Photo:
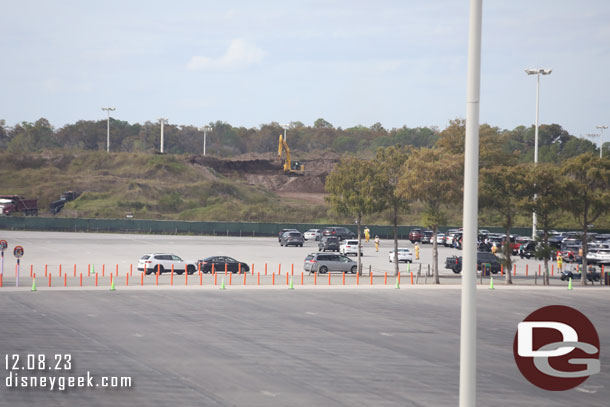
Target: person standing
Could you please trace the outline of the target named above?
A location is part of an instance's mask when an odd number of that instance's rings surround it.
[[[559,273],[563,272],[562,271],[563,260],[561,255],[559,252],[557,255],[557,264]]]
[[[376,235],[374,241],[375,242],[376,252],[380,251],[379,250],[380,240],[378,235]]]
[[[415,243],[415,249],[414,247],[415,253],[415,259],[418,260],[420,259],[420,248],[418,242]]]
[[[364,230],[364,234],[366,242],[368,243],[370,239],[370,230],[367,225]]]

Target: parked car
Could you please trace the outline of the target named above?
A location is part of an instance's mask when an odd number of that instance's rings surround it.
[[[521,259],[525,258],[528,259],[536,257],[536,251],[539,245],[534,241],[530,240],[522,244],[519,248],[518,253]],[[556,252],[552,250],[550,255],[549,260],[554,260]],[[544,260],[541,258],[536,258],[539,260]]]
[[[441,233],[437,233],[436,239],[437,241],[437,245],[443,245],[444,243],[445,238],[445,234]]]
[[[304,239],[307,240],[320,240],[317,238],[319,229],[308,229],[303,235]]]
[[[486,252],[477,252],[477,270],[482,270],[484,266],[487,270],[491,270],[491,273],[495,274],[501,271],[501,264],[498,258],[494,254]],[[446,258],[445,268],[450,269],[456,274],[461,272],[462,268],[462,256],[451,256]]]
[[[403,262],[412,263],[413,261],[413,252],[408,248],[398,248],[397,252],[398,262]],[[393,249],[389,251],[389,262],[393,262],[394,260],[394,251]]]
[[[599,248],[595,249],[592,249],[588,251],[586,258],[587,258],[587,262],[597,264],[610,264],[610,249],[606,248]]]
[[[167,272],[171,272],[173,267],[175,273],[182,274],[186,271],[190,274],[196,273],[197,265],[195,261],[185,261],[178,256],[173,254],[157,253],[152,253],[150,254],[146,254],[141,257],[138,262],[138,270],[143,271],[147,274],[156,273],[158,270],[160,274]]]
[[[286,232],[291,231],[298,231],[298,230],[293,228],[291,229],[281,229],[278,235],[278,242],[282,241],[281,240],[282,235]]]
[[[421,240],[422,244],[432,243],[432,238],[434,234],[435,233],[431,230],[426,230],[422,232],[422,235]]]
[[[449,229],[445,235],[445,238],[443,244],[446,247],[451,247],[453,243],[453,238],[455,234],[459,232],[459,230],[457,229]]]
[[[422,238],[422,230],[420,229],[412,229],[409,234],[409,240],[413,243],[417,242],[421,242]]]
[[[318,272],[322,274],[333,271],[342,272],[348,272],[354,274],[357,272],[357,263],[348,257],[340,254],[312,253],[305,258],[304,267],[305,272],[312,273]]]
[[[358,240],[344,240],[340,245],[339,252],[342,254],[347,255],[352,254],[356,256],[358,255]],[[360,247],[360,256],[363,256],[362,247]]]
[[[350,239],[354,239],[357,237],[355,233],[344,227],[326,227],[328,228],[324,228],[322,232],[322,236],[334,236],[339,238],[339,240]]]
[[[244,272],[250,272],[250,267],[246,263],[238,261],[231,257],[225,256],[212,256],[206,258],[202,260],[198,260],[198,268],[204,273],[211,273],[212,269],[216,272],[224,272],[226,266],[227,272],[238,273],[239,271]]]
[[[321,240],[318,245],[320,251],[324,252],[329,251],[336,251],[338,252],[340,248],[340,243],[338,237],[332,236],[323,236]]]
[[[290,245],[303,247],[304,241],[303,235],[298,231],[286,231],[280,238],[280,245],[286,247]]]

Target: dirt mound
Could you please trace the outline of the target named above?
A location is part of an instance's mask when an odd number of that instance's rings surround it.
[[[271,160],[258,159],[248,160],[225,160],[207,156],[193,156],[188,159],[189,164],[196,164],[214,169],[216,171],[222,173],[231,173],[236,172],[247,173],[261,173],[282,171],[282,167],[280,162],[275,162]]]

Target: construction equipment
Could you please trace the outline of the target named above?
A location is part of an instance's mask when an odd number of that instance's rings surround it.
[[[291,156],[290,149],[286,141],[285,137],[280,133],[279,139],[278,152],[278,157],[281,161],[283,152],[285,152],[286,157],[284,160],[283,169],[285,174],[290,175],[304,175],[304,166],[301,162],[297,161],[291,161]]]
[[[37,199],[25,199],[20,196],[16,195],[2,195],[0,198],[0,215],[10,215],[13,213],[20,212],[27,216],[38,216]]]

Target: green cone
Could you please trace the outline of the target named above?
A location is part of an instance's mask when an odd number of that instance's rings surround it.
[[[115,285],[114,279],[113,279],[111,284],[110,291],[114,291],[116,290]]]
[[[400,289],[399,279],[398,275],[396,279],[395,289]]]
[[[224,278],[223,276],[221,283],[220,291],[221,290],[226,290],[224,279]]]
[[[34,277],[33,281],[31,291],[37,291],[35,279]]]
[[[490,279],[490,283],[489,288],[490,290],[494,290],[493,276],[491,276]]]
[[[568,290],[573,290],[572,285],[572,279],[570,276],[568,284]]]
[[[293,278],[291,276],[290,280],[289,289],[293,290],[294,288],[293,282]]]

